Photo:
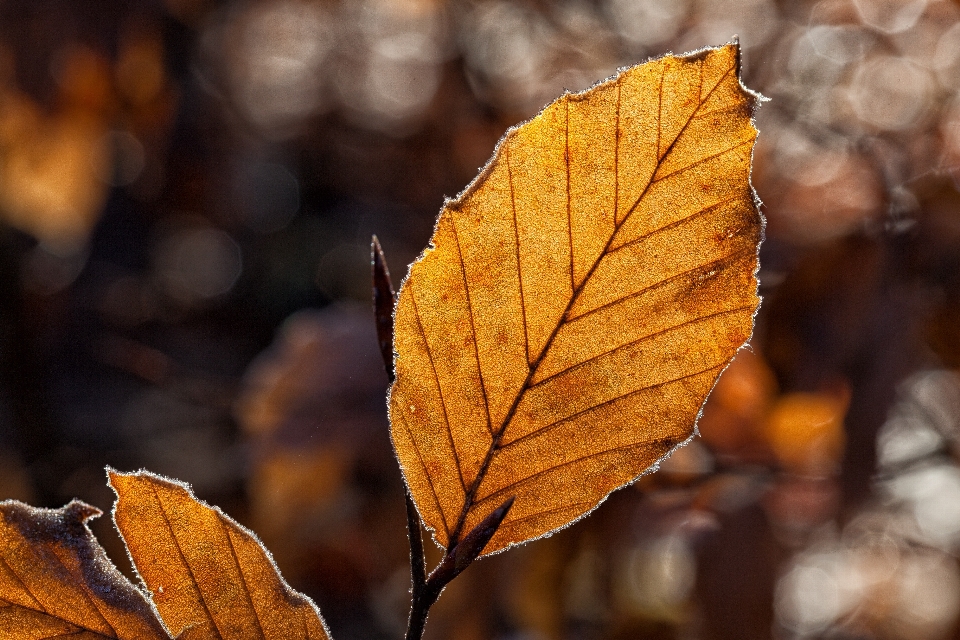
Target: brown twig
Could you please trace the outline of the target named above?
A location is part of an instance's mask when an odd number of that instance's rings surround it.
[[[389,381],[393,382],[395,378],[393,360],[393,313],[396,301],[396,297],[384,255],[377,236],[373,235],[371,246],[371,254],[373,289],[373,303],[379,346]]]
[[[449,549],[442,560],[426,580],[419,591],[415,588],[405,640],[421,640],[429,610],[436,601],[445,586],[464,570],[478,557],[497,530],[514,503],[515,497],[510,497],[468,533],[460,543]]]

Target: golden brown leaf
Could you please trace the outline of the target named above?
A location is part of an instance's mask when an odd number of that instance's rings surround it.
[[[186,486],[143,471],[129,474],[110,471],[110,482],[118,496],[114,517],[139,574],[150,591],[161,618],[172,632],[185,638],[286,640],[327,639],[329,635],[317,609],[309,599],[290,588],[282,578],[268,553],[254,535],[217,509],[198,501]]]
[[[526,124],[507,132],[489,164],[464,193],[444,205],[430,247],[412,268],[402,288],[396,314],[396,382],[391,391],[390,410],[393,442],[421,516],[443,546],[450,547],[507,498],[516,495],[515,505],[484,551],[490,553],[560,528],[595,508],[611,491],[632,481],[692,435],[699,409],[723,368],[751,334],[757,299],[755,274],[762,221],[749,180],[751,153],[756,134],[751,118],[757,98],[740,85],[736,44],[681,57],[667,56],[630,69],[583,93],[563,96]]]
[[[87,640],[110,638],[136,640],[170,639],[141,592],[113,567],[85,523],[101,513],[97,509],[76,500],[57,510],[35,508],[15,501],[0,502],[0,637],[6,640],[38,640],[42,638],[65,637]]]

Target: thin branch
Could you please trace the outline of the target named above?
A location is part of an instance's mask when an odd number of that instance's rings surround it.
[[[410,548],[412,595],[413,601],[420,599],[426,582],[425,558],[419,516],[409,490],[405,490],[405,495],[408,533]]]
[[[405,640],[421,640],[429,611],[447,584],[460,574],[481,554],[484,548],[496,532],[513,505],[515,497],[511,496],[466,535],[460,543],[449,549],[439,564],[431,573],[419,593],[415,590]]]
[[[396,299],[389,272],[378,238],[374,234],[371,245],[371,256],[373,288],[373,304],[379,344],[389,382],[393,382],[395,378],[393,359],[393,344],[394,320],[393,315]]]

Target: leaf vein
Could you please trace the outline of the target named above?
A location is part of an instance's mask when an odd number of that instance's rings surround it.
[[[522,314],[522,322],[524,334],[524,343],[528,370],[531,364],[525,300],[523,289],[523,277],[521,263],[520,241],[519,236],[515,191],[511,164],[510,159],[509,147],[504,146],[505,158],[507,165],[512,207],[516,257],[520,299],[520,306]]]
[[[426,477],[433,497],[444,526],[445,531],[449,538],[450,530],[444,512],[440,504],[439,497],[435,488],[432,477],[423,459],[419,446],[414,437],[413,433],[404,417],[402,412],[397,413],[413,445],[418,459]]]
[[[410,296],[412,300],[418,327],[426,349],[438,393],[445,422],[445,430],[461,486],[466,494],[466,485],[463,477],[459,458],[458,454],[451,430],[445,401],[435,363],[426,334],[423,327],[418,305],[416,301],[416,296],[410,286]]]
[[[692,373],[672,379],[645,386],[604,401],[548,424],[518,438],[504,444],[500,447],[501,451],[519,443],[543,434],[562,424],[578,418],[583,415],[640,393],[699,376],[714,370],[720,369],[724,365],[714,365],[714,366]]]
[[[74,628],[72,631],[61,633],[54,635],[35,638],[38,640],[49,640],[53,638],[60,638],[90,633],[98,637],[107,638],[111,637],[98,632],[88,629],[80,627],[73,623],[57,615],[51,614],[43,610],[40,614],[67,624]],[[7,603],[4,605],[0,604],[0,608],[8,608],[22,609],[30,611],[37,611],[23,605],[16,604],[0,599],[0,603]]]
[[[603,451],[590,453],[571,460],[556,464],[502,487],[483,497],[476,500],[475,505],[486,502],[532,480],[567,466],[606,455],[614,454],[626,450],[643,446],[656,446],[665,444],[672,446],[677,443],[677,439],[673,437],[669,437],[632,443]]]
[[[492,437],[493,433],[490,412],[489,402],[479,354],[478,340],[472,303],[468,281],[466,275],[465,265],[457,230],[455,218],[451,215],[451,223],[457,248],[459,262],[468,309],[468,314],[470,319],[471,335],[473,339],[474,350],[486,418],[487,430]]]
[[[651,339],[658,337],[685,327],[722,316],[736,313],[755,308],[752,304],[701,316],[696,317],[633,340],[569,366],[538,381],[531,384],[529,388],[534,388],[558,377],[569,373],[603,357]]]
[[[223,640],[223,636],[200,588],[200,584],[197,579],[190,564],[187,560],[162,501],[155,487],[151,482],[150,486],[158,505],[160,513],[184,566],[197,590],[200,602],[218,637]]]
[[[0,562],[5,566],[16,581],[20,584],[27,595],[36,603],[38,610],[44,613],[49,613],[43,605],[24,581],[20,577],[10,564],[0,555]]]
[[[738,194],[703,208],[683,218],[656,228],[608,251],[603,257],[608,257],[616,253],[623,249],[634,245],[660,233],[677,227],[704,214],[710,213],[714,210],[726,204],[741,199],[742,194]]]
[[[740,250],[707,263],[701,264],[659,281],[648,286],[598,306],[568,319],[566,325],[579,321],[595,313],[623,302],[640,296],[669,284],[681,278],[697,271],[716,266],[728,261],[732,262],[746,254],[752,253],[754,247],[746,247]]]
[[[622,90],[621,85],[618,81],[617,86],[617,96],[614,134],[615,138],[614,177],[614,204],[613,227],[615,230],[619,221],[619,151],[621,132],[620,127],[621,94]]]
[[[735,102],[734,104],[721,107],[700,113],[699,112],[695,119],[703,119],[718,114],[731,112],[739,110],[743,108],[741,104]]]
[[[699,111],[700,106],[702,106],[703,102],[703,74],[704,60],[700,58],[698,66],[698,105],[695,111]]]
[[[502,530],[507,527],[557,512],[576,509],[586,505],[593,504],[589,501],[582,501],[541,511],[518,518],[514,520],[507,520],[503,522],[500,528]]]
[[[253,602],[252,595],[250,591],[248,582],[237,554],[230,530],[221,515],[217,513],[217,519],[227,539],[233,560],[240,575],[240,583],[252,610],[259,630],[259,637],[265,639],[266,635],[256,607]]]
[[[658,183],[676,175],[684,172],[704,163],[736,150],[741,147],[753,144],[754,140],[752,137],[749,139],[738,143],[728,148],[700,159],[685,166],[653,180],[653,184]]]

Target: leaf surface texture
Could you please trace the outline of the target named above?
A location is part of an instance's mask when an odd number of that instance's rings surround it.
[[[396,315],[396,380],[390,396],[391,437],[422,518],[442,546],[449,548],[506,499],[516,495],[514,507],[485,549],[485,554],[546,534],[590,512],[613,490],[629,483],[693,434],[698,412],[722,370],[750,336],[758,300],[755,274],[762,222],[748,177],[756,130],[751,121],[757,98],[740,84],[736,44],[681,57],[667,56],[629,69],[583,93],[564,95],[527,123],[508,131],[479,177],[441,212],[430,247],[413,266],[401,290]]]
[[[243,640],[327,640],[329,636],[324,623],[312,601],[290,588],[281,577],[272,559],[257,538],[218,509],[198,501],[186,486],[145,472],[126,474],[111,471],[110,482],[118,496],[114,517],[139,574],[150,591],[157,610],[169,630],[187,640],[206,639]]]
[[[7,640],[36,640],[68,637],[72,640],[101,640],[106,638],[128,640],[157,640],[169,638],[144,596],[112,565],[86,525],[88,519],[101,515],[98,509],[77,501],[57,510],[34,508],[15,501],[0,502],[0,638]]]

